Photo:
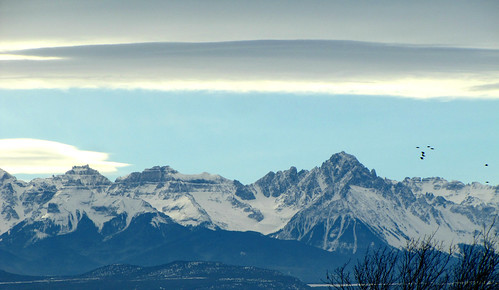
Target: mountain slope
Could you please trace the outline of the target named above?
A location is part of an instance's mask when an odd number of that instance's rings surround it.
[[[22,233],[29,236],[26,242],[31,243],[53,236],[68,234],[76,230],[81,220],[85,217],[98,227],[98,231],[106,236],[114,234],[127,228],[134,218],[143,214],[150,213],[155,214],[155,222],[162,223],[172,223],[168,216],[162,215],[146,202],[140,199],[113,196],[105,193],[113,183],[88,166],[76,167],[62,175],[46,179],[36,179],[28,183],[19,183],[14,179],[7,179],[0,185],[4,196],[10,197],[9,201],[16,205],[15,210],[10,213],[10,219],[4,219],[13,225],[8,229],[11,233]],[[10,205],[4,202],[4,207]],[[24,217],[18,219],[14,217]]]
[[[5,232],[13,226],[24,219],[24,213],[20,198],[20,192],[24,191],[26,186],[25,182],[17,180],[15,177],[4,171],[0,168],[0,234]]]
[[[325,268],[327,263],[320,257],[340,257],[338,261],[351,254],[362,254],[367,247],[374,245],[404,246],[407,239],[435,233],[435,239],[453,243],[470,241],[475,232],[490,224],[499,211],[499,188],[476,183],[468,184],[436,178],[407,178],[400,182],[379,177],[374,170],[369,170],[352,155],[342,152],[333,155],[319,167],[299,171],[294,167],[284,171],[270,172],[252,184],[244,185],[238,181],[207,173],[186,175],[164,165],[132,173],[113,182],[87,166],[77,166],[62,175],[24,182],[0,169],[0,260],[5,270],[38,274],[87,269],[110,263],[162,264],[176,259],[221,261],[228,263],[270,267],[284,271],[289,267],[296,267],[300,275],[308,275],[303,265],[309,263]],[[317,248],[317,252],[298,248],[304,244]],[[71,268],[68,257],[78,262],[79,268]],[[250,247],[249,240],[261,248]],[[305,255],[313,256],[316,261],[307,259]],[[333,252],[331,256],[318,249]],[[287,254],[278,248],[287,249]],[[268,257],[277,257],[276,262]]]
[[[282,227],[290,216],[290,213],[286,218],[278,217],[272,208],[275,204],[267,198],[256,198],[253,192],[236,180],[232,181],[219,176],[206,173],[195,175],[184,175],[167,166],[147,169],[140,173],[136,172],[122,178],[118,178],[115,183],[108,191],[109,195],[139,198],[146,201],[159,211],[166,214],[182,225],[191,226],[204,226],[212,229],[219,228],[229,230],[251,230],[266,233],[270,233]]]
[[[67,234],[48,237],[33,243],[27,241],[30,237],[15,231],[3,235],[0,244],[0,268],[9,272],[36,275],[65,275],[79,273],[101,266],[114,263],[123,263],[150,266],[167,263],[176,260],[199,261],[217,261],[229,264],[245,266],[253,266],[277,270],[298,277],[303,280],[315,282],[320,281],[326,269],[340,265],[349,259],[350,255],[340,255],[322,250],[296,241],[287,241],[275,239],[255,232],[233,232],[222,230],[213,230],[201,227],[185,227],[174,223],[155,226],[151,223],[152,214],[147,214],[133,220],[127,229],[110,237],[104,237],[87,217],[82,218],[76,230]],[[6,252],[11,255],[1,255]]]
[[[435,239],[447,242],[461,242],[472,239],[474,232],[483,228],[483,224],[492,224],[493,217],[497,212],[497,204],[492,203],[475,205],[467,203],[457,204],[442,197],[437,197],[429,192],[422,194],[413,183],[411,187],[408,181],[398,182],[378,177],[373,170],[369,171],[353,156],[343,152],[334,155],[320,166],[303,175],[293,188],[282,192],[296,202],[309,201],[282,229],[273,234],[276,238],[298,240],[328,250],[348,250],[355,252],[372,244],[387,244],[397,247],[405,246],[407,239],[435,233]],[[497,188],[481,186],[480,194],[484,196],[496,196]],[[457,191],[455,195],[463,195],[462,191]],[[427,187],[423,181],[420,187]],[[488,209],[485,214],[484,208]]]

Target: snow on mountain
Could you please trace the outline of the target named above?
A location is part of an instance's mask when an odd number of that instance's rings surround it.
[[[212,229],[219,228],[229,230],[244,231],[249,230],[261,232],[266,234],[277,230],[284,225],[290,217],[290,213],[285,214],[283,218],[275,208],[275,201],[259,195],[255,196],[253,192],[239,182],[226,179],[220,176],[206,173],[190,175],[182,174],[167,166],[162,168],[157,166],[140,172],[136,172],[122,178],[118,178],[113,186],[109,189],[109,194],[143,199],[159,211],[164,213],[180,224],[187,226],[205,226]]]
[[[432,194],[436,196],[441,196],[448,200],[458,204],[472,204],[477,205],[481,203],[488,203],[499,204],[499,186],[495,187],[474,182],[470,184],[465,184],[459,181],[451,181],[451,182],[439,177],[432,177],[430,178],[408,178],[404,179],[403,183],[411,188],[415,194],[420,196],[424,194]]]
[[[204,225],[211,228],[215,227],[206,211],[196,202],[191,193],[196,188],[201,188],[205,184],[212,185],[217,184],[217,181],[223,181],[222,177],[204,174],[193,176],[182,175],[168,166],[162,167],[157,166],[150,169],[147,169],[140,173],[135,172],[116,180],[115,184],[109,189],[109,195],[118,197],[120,196],[132,198],[141,199],[147,202],[159,211],[165,213],[177,222],[184,225]]]
[[[16,224],[34,229],[32,242],[53,235],[63,235],[74,231],[77,227],[80,220],[85,216],[89,218],[101,232],[106,223],[112,222],[115,228],[111,230],[105,230],[109,233],[114,233],[125,229],[134,217],[146,213],[158,213],[155,209],[143,200],[109,195],[105,192],[113,184],[109,180],[88,166],[76,166],[65,174],[45,179],[35,179],[28,183],[17,183],[13,178],[2,184],[2,198],[12,191],[13,201],[16,205],[14,214],[20,217],[11,222],[2,228],[3,232],[9,230]],[[166,223],[170,221],[159,216],[157,221]],[[7,208],[9,204],[5,202],[5,197],[2,208]],[[5,224],[8,219],[1,219]],[[18,190],[9,190],[14,187]]]
[[[205,173],[198,175],[184,175],[168,167],[156,167],[118,179],[111,189],[111,193],[142,199],[180,224],[239,231],[256,231],[282,239],[298,240],[326,250],[345,250],[354,251],[371,243],[388,244],[398,247],[405,245],[407,239],[435,233],[435,238],[449,241],[460,241],[472,238],[474,231],[491,222],[489,214],[497,211],[497,206],[492,204],[495,194],[492,188],[475,184],[462,186],[471,192],[459,203],[451,198],[454,183],[440,179],[441,188],[445,187],[447,191],[438,191],[433,195],[422,190],[428,187],[430,179],[411,184],[379,178],[374,170],[369,170],[352,155],[342,152],[334,155],[319,167],[299,171],[294,167],[284,171],[270,172],[253,184],[247,185],[218,176]],[[477,204],[478,199],[487,201]]]
[[[405,246],[407,239],[420,237],[434,233],[436,239],[446,241],[460,241],[464,238],[469,238],[473,231],[460,232],[464,229],[475,229],[476,225],[463,215],[453,213],[447,206],[432,206],[423,199],[416,200],[409,204],[405,204],[395,196],[383,194],[376,190],[353,185],[349,185],[343,196],[336,195],[329,200],[323,200],[313,204],[305,210],[300,212],[280,231],[275,234],[277,238],[297,240],[331,251],[348,249],[354,252],[371,244],[381,244],[386,241],[391,246],[400,247]]]
[[[34,238],[41,239],[49,235],[73,232],[84,215],[89,218],[103,234],[111,234],[126,229],[133,218],[148,213],[156,215],[155,222],[162,223],[172,222],[167,217],[184,226],[200,226],[214,230],[221,229],[237,231],[256,231],[279,239],[298,240],[325,250],[355,252],[372,244],[404,246],[408,238],[415,238],[434,233],[436,238],[440,240],[459,242],[470,240],[475,232],[490,224],[498,211],[499,201],[499,188],[476,183],[468,184],[436,178],[407,178],[400,182],[378,177],[374,170],[369,170],[352,155],[342,152],[333,155],[320,166],[309,170],[298,170],[294,167],[284,171],[270,172],[252,184],[244,185],[238,181],[207,173],[195,174],[182,174],[167,166],[150,168],[117,179],[114,183],[87,166],[76,166],[65,174],[45,179],[35,179],[28,183],[19,181],[4,171],[0,171],[0,234],[10,230],[17,224],[21,226],[35,225]]]
[[[334,155],[320,166],[308,172],[303,172],[292,182],[286,183],[279,179],[266,188],[281,188],[281,193],[273,190],[272,195],[284,195],[286,200],[304,207],[280,230],[272,235],[281,239],[299,240],[311,245],[332,251],[337,250],[349,250],[355,252],[361,245],[365,247],[372,243],[376,244],[385,243],[397,247],[404,246],[407,239],[420,237],[434,233],[436,239],[448,242],[470,241],[476,230],[482,229],[484,225],[491,224],[494,214],[497,214],[497,205],[469,203],[458,204],[441,196],[436,196],[430,193],[421,194],[421,190],[413,192],[416,186],[408,186],[406,182],[398,182],[377,177],[374,170],[369,171],[353,156],[343,152]],[[494,200],[494,193],[488,189],[475,184],[457,187],[470,189],[469,198],[475,194],[479,197],[489,196],[488,201]],[[425,181],[419,184],[421,189],[430,186]],[[441,184],[454,184],[441,180]],[[441,195],[450,191],[440,191]]]
[[[27,183],[17,180],[15,177],[4,171],[0,168],[0,234],[7,231],[14,225],[24,219],[24,213],[22,209],[22,205],[20,199],[20,192],[22,192]]]

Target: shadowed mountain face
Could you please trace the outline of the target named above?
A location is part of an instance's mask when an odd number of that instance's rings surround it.
[[[254,266],[278,270],[284,273],[296,276],[305,281],[320,281],[325,269],[347,261],[349,257],[338,255],[295,241],[283,241],[252,232],[235,232],[220,230],[215,231],[202,227],[185,227],[174,223],[154,225],[151,221],[155,217],[151,214],[144,214],[133,220],[127,229],[111,236],[104,236],[86,216],[81,219],[76,230],[68,234],[50,237],[31,243],[22,232],[36,229],[19,227],[22,231],[16,232],[17,228],[9,235],[4,235],[5,239],[0,244],[0,267],[10,272],[40,275],[64,275],[80,273],[104,265],[114,263],[124,263],[151,266],[177,260],[200,261],[217,261],[237,265]]]
[[[23,182],[4,171],[0,171],[0,268],[17,273],[42,274],[72,274],[111,263],[129,263],[141,265],[162,264],[176,260],[196,260],[219,261],[231,264],[267,267],[316,281],[317,273],[347,260],[348,256],[363,254],[367,247],[387,245],[397,247],[405,245],[407,239],[434,233],[436,239],[444,241],[471,241],[474,231],[482,229],[482,224],[490,224],[498,208],[499,188],[475,183],[466,185],[456,181],[450,182],[440,178],[407,178],[401,182],[381,178],[361,164],[354,156],[341,152],[334,155],[319,167],[299,171],[294,167],[284,171],[271,172],[252,184],[247,185],[209,173],[185,175],[167,166],[147,169],[142,172],[134,172],[113,182],[87,166],[77,166],[63,175]]]

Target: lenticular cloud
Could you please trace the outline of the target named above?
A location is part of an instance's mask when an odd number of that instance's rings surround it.
[[[440,47],[429,47],[346,41],[286,41],[270,40],[209,43],[139,43],[45,48],[8,52],[1,61],[0,89],[59,89],[80,88],[141,89],[167,91],[192,91],[271,92],[370,95],[394,96],[416,98],[448,97],[453,98],[480,98],[499,99],[499,90],[497,86],[499,54],[497,49],[471,49]]]
[[[52,141],[33,139],[0,139],[0,167],[12,174],[40,174],[61,173],[66,171],[75,165],[85,165],[87,164],[101,172],[115,172],[120,167],[128,166],[130,164],[108,161],[109,154],[107,153],[81,150],[74,146]]]

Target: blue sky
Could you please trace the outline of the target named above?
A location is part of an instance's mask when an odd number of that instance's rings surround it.
[[[342,151],[355,155],[367,168],[374,168],[380,176],[400,180],[407,176],[439,176],[452,180],[499,184],[499,42],[498,3],[493,1],[468,2],[464,1],[383,1],[376,5],[367,1],[357,7],[338,1],[277,1],[270,3],[255,1],[182,1],[153,1],[146,7],[138,1],[113,2],[88,1],[83,4],[77,1],[44,4],[39,1],[1,1],[0,6],[0,107],[0,167],[24,179],[62,173],[74,165],[89,163],[111,179],[157,165],[169,165],[184,173],[211,172],[247,183],[253,182],[269,171],[285,170],[291,166],[307,170],[319,165],[333,154]],[[415,146],[435,146],[424,161]],[[462,19],[470,22],[463,26]]]
[[[497,149],[499,138],[496,129],[499,124],[497,100],[421,100],[387,97],[289,94],[206,92],[163,92],[139,90],[116,90],[73,89],[65,91],[53,90],[0,91],[2,138],[31,138],[48,140],[74,145],[83,150],[110,153],[110,160],[132,164],[108,175],[112,178],[156,165],[169,165],[184,173],[197,173],[206,171],[250,183],[272,170],[284,170],[294,165],[300,169],[310,169],[319,165],[334,153],[342,151],[355,155],[366,167],[376,169],[380,176],[399,180],[407,176],[439,176],[466,181],[493,182],[496,178],[498,158]],[[415,146],[435,146],[424,161],[419,159],[420,152]],[[491,163],[486,169],[484,163]]]

